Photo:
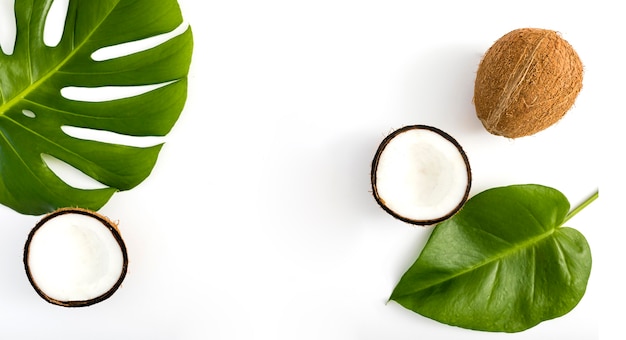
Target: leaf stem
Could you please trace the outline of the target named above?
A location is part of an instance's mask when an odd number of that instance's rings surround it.
[[[570,219],[575,216],[575,215],[586,207],[596,199],[599,197],[599,192],[597,189],[594,194],[593,194],[578,206],[569,212],[566,216],[563,222],[564,225],[569,219]]]

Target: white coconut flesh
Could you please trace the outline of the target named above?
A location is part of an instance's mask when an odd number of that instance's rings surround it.
[[[429,224],[438,222],[452,215],[460,208],[467,198],[471,181],[471,174],[467,157],[458,143],[451,137],[442,131],[428,126],[409,126],[392,133],[381,145],[377,153],[372,181],[377,200],[388,212],[407,222],[418,224]]]
[[[115,290],[125,275],[126,267],[126,252],[118,233],[107,221],[84,213],[65,212],[42,221],[31,233],[25,252],[25,265],[32,284],[44,298],[50,302],[65,305],[71,305],[75,303],[87,305],[91,301],[95,302]]]

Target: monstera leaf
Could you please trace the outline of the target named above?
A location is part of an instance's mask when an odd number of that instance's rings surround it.
[[[70,127],[103,130],[131,136],[163,136],[168,133],[180,115],[186,99],[187,77],[192,51],[192,34],[190,28],[168,40],[148,49],[104,60],[95,60],[92,55],[103,48],[146,39],[173,31],[183,23],[180,9],[176,0],[70,0],[60,41],[54,46],[44,43],[44,28],[53,0],[16,0],[15,4],[16,38],[13,53],[0,52],[0,203],[24,214],[42,214],[63,206],[76,206],[97,210],[117,191],[132,189],[147,177],[155,164],[161,145],[137,147],[73,137],[65,131]],[[62,95],[62,90],[68,88],[131,87],[158,84],[150,91],[126,98],[100,101],[68,99]],[[82,189],[70,186],[54,173],[44,160],[44,156],[51,156],[72,166],[106,186],[98,189]]]
[[[477,330],[499,332],[519,332],[534,326],[541,322],[565,315],[575,307],[584,295],[590,275],[592,261],[590,248],[584,236],[576,230],[563,225],[599,196],[597,192],[581,205],[570,211],[570,203],[562,193],[550,187],[530,184],[489,189],[471,198],[455,216],[437,225],[419,257],[403,276],[393,292],[390,299],[415,312],[446,324]]]

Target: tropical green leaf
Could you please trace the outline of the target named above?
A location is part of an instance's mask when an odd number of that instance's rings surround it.
[[[422,315],[447,324],[477,330],[507,332],[518,332],[534,326],[541,322],[564,315],[576,306],[585,292],[591,268],[591,252],[584,236],[574,229],[562,226],[578,209],[568,215],[570,205],[566,197],[555,189],[537,185],[517,185],[487,190],[468,200],[463,208],[457,215],[435,227],[420,256],[403,276],[395,288],[390,298],[405,307]]]
[[[92,55],[103,48],[146,39],[171,32],[183,24],[180,8],[176,0],[70,0],[61,40],[54,46],[48,46],[44,41],[44,28],[53,0],[19,0],[15,2],[16,38],[13,53],[0,52],[0,202],[23,214],[41,214],[64,206],[76,206],[96,210],[108,201],[115,191],[132,189],[150,175],[162,145],[138,147],[72,137],[63,128],[74,127],[108,131],[131,136],[164,136],[169,132],[180,115],[186,99],[188,70],[191,60],[193,40],[190,28],[170,39],[155,46],[129,54],[103,60],[95,60]],[[82,88],[134,87],[153,84],[157,86],[150,91],[130,97],[99,101],[66,98],[62,94],[63,89],[73,87]],[[105,188],[91,189],[75,188],[60,179],[48,166],[44,160],[45,155],[61,160],[103,184]]]

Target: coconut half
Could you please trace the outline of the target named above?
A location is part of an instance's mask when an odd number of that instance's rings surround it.
[[[44,217],[30,232],[24,249],[24,263],[27,276],[31,284],[39,295],[50,303],[67,307],[78,307],[91,305],[109,298],[120,286],[126,274],[128,262],[127,251],[116,224],[98,213],[83,209],[65,208],[56,211]]]
[[[463,205],[468,197],[471,185],[471,171],[468,159],[460,144],[448,134],[434,127],[423,125],[412,125],[396,130],[383,140],[377,151],[372,164],[371,179],[374,197],[380,206],[394,217],[409,223],[420,225],[431,225],[442,221],[454,215]]]

